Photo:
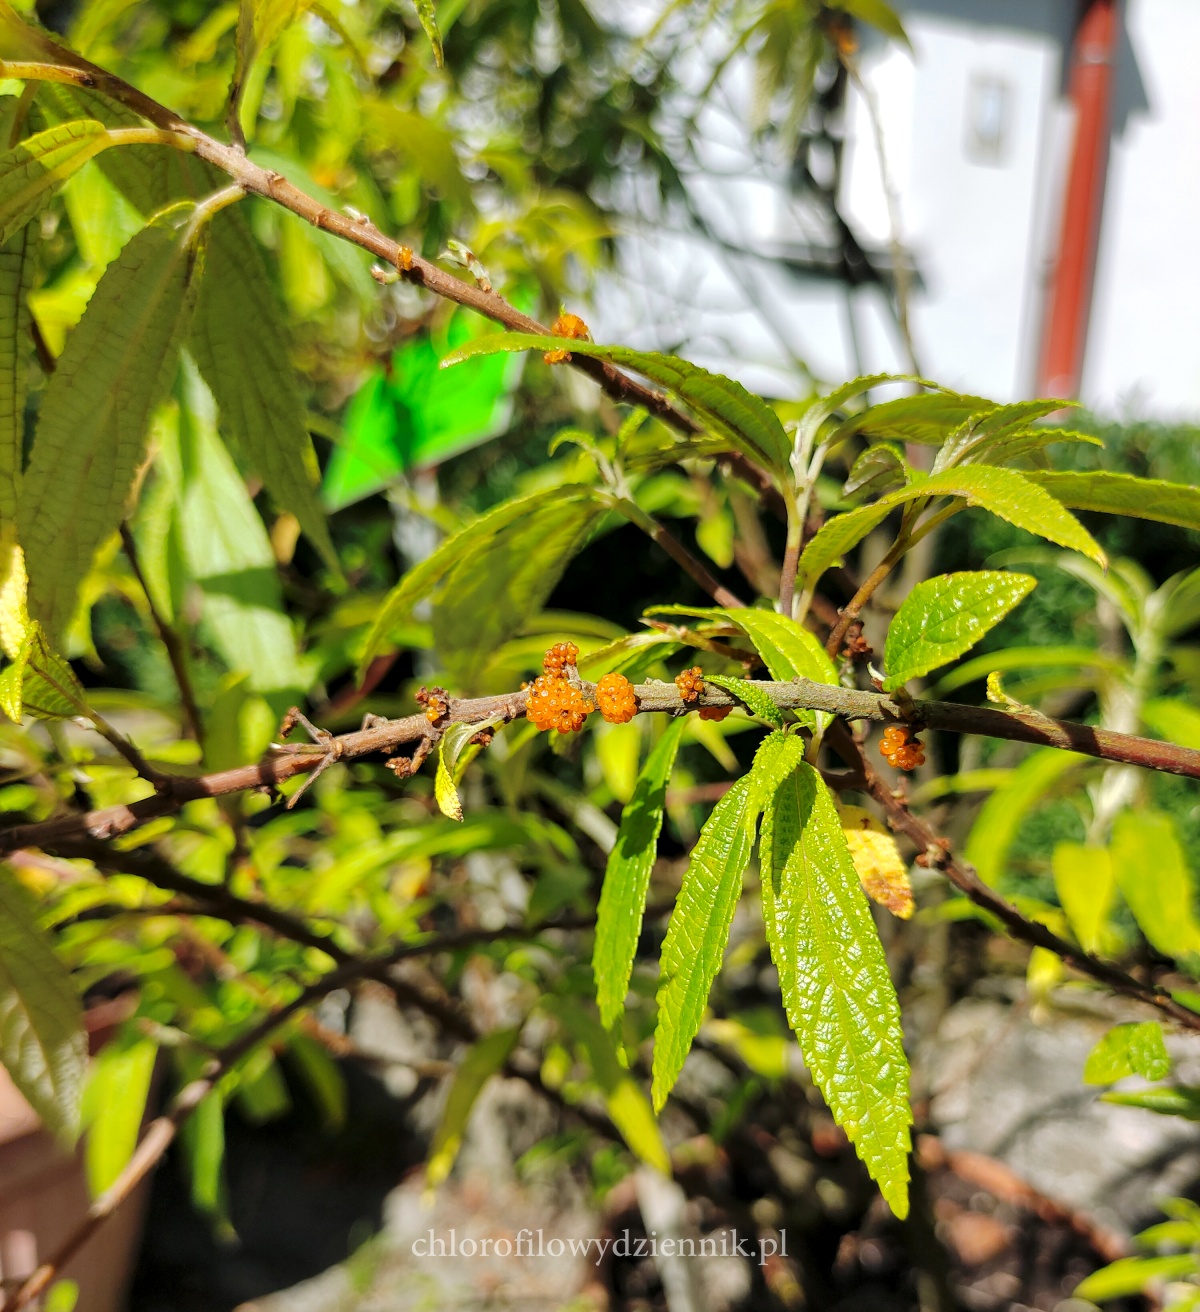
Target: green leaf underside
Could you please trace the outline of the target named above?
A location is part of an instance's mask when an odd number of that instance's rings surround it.
[[[0,245],[6,244],[32,219],[46,207],[59,187],[79,168],[108,145],[108,131],[102,123],[90,118],[64,123],[47,129],[0,154]]]
[[[16,1086],[51,1131],[62,1141],[70,1144],[78,1133],[79,1111],[87,1054],[80,1002],[70,976],[39,931],[27,895],[8,870],[0,869],[0,1058]]]
[[[705,683],[710,683],[724,690],[742,702],[754,714],[777,728],[782,728],[784,723],[782,714],[766,694],[751,681],[730,676],[705,675]]]
[[[292,513],[332,570],[340,571],[318,495],[307,470],[317,465],[300,398],[303,392],[287,351],[289,332],[263,260],[242,213],[227,208],[212,221],[206,271],[200,288],[189,345],[218,405],[221,420],[252,470],[260,475],[277,506]]]
[[[885,667],[888,673],[883,689],[890,691],[903,685],[908,679],[920,677],[962,655],[1013,609],[1037,584],[1032,576],[1002,571],[976,571],[943,575],[918,583],[901,605],[888,628],[885,651]]]
[[[99,545],[119,526],[145,448],[151,415],[169,384],[194,299],[193,252],[179,234],[165,225],[153,224],[136,235],[104,273],[80,323],[71,336],[46,389],[30,461],[23,480],[18,524],[29,567],[29,607],[54,640],[71,620],[78,590]]]
[[[666,790],[686,720],[682,717],[671,721],[651,751],[639,775],[631,799],[623,809],[615,845],[610,853],[599,902],[592,963],[597,992],[597,1003],[602,1023],[610,1029],[622,1016],[641,928],[650,878],[657,853],[657,843],[661,831]]]
[[[878,935],[829,793],[814,768],[801,761],[778,787],[764,817],[760,858],[764,920],[772,956],[779,972],[785,1008],[810,1071],[838,1124],[842,1125],[896,1216],[906,1216],[911,1114],[908,1098],[909,1073],[897,1000]]]
[[[1170,1073],[1171,1061],[1165,1046],[1161,1025],[1154,1021],[1118,1025],[1109,1030],[1090,1052],[1084,1065],[1083,1080],[1091,1085],[1113,1083],[1135,1074],[1149,1080],[1162,1080]]]
[[[1157,950],[1172,958],[1185,958],[1200,953],[1200,927],[1194,910],[1195,886],[1173,819],[1165,814],[1148,811],[1124,811],[1114,821],[1111,848],[1112,861],[1118,887],[1147,941]]]
[[[1200,488],[1114,472],[1030,471],[1025,476],[1035,482],[1062,504],[1073,509],[1142,518],[1200,531]]]
[[[800,557],[799,576],[809,588],[825,570],[840,562],[847,552],[884,520],[892,509],[904,503],[929,497],[954,496],[963,498],[969,506],[979,506],[1018,527],[1083,554],[1103,565],[1107,564],[1103,551],[1078,521],[1026,473],[978,465],[946,470],[919,480],[864,507],[834,517],[821,528]]]
[[[571,353],[593,357],[636,372],[674,392],[713,433],[744,454],[777,472],[788,469],[792,444],[776,414],[762,401],[733,380],[707,371],[676,356],[548,336],[512,333],[484,337],[455,351],[442,362],[446,368],[472,356],[500,351],[569,349]]]
[[[804,739],[776,731],[762,741],[749,774],[738,780],[717,804],[703,828],[691,855],[662,948],[652,1079],[652,1101],[659,1111],[676,1081],[702,1021],[712,984],[719,972],[754,839],[758,817],[780,779],[803,756]]]
[[[25,400],[28,371],[27,360],[32,343],[27,295],[31,287],[37,243],[37,233],[31,224],[17,230],[0,249],[0,524],[14,524],[17,512],[17,493],[22,466]]]
[[[449,656],[468,683],[488,656],[523,625],[529,614],[547,598],[570,559],[607,507],[607,500],[595,489],[581,485],[569,485],[539,492],[501,504],[444,541],[430,556],[409,570],[384,601],[366,641],[359,671],[388,646],[390,630],[408,616],[412,606],[427,596],[434,595],[434,636],[444,660]]]
[[[458,1065],[430,1151],[426,1171],[426,1182],[431,1188],[440,1185],[448,1176],[461,1145],[469,1118],[479,1094],[490,1077],[502,1068],[513,1050],[520,1035],[521,1025],[489,1033],[473,1045]]]

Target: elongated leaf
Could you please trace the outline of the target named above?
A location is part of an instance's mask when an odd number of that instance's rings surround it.
[[[549,595],[565,568],[607,506],[604,495],[591,487],[569,484],[503,503],[444,541],[428,558],[408,571],[383,604],[369,634],[359,668],[363,668],[388,645],[389,634],[417,602],[430,595],[434,597],[434,635],[441,657],[465,685],[470,683],[492,652],[514,634]]]
[[[848,402],[877,386],[888,382],[911,381],[906,376],[882,373],[876,375],[859,377],[836,388],[825,396],[817,398],[804,412],[797,427],[798,442],[808,448],[817,438],[823,424]],[[843,436],[844,424],[830,436],[830,441],[838,441]]]
[[[681,717],[671,722],[651,751],[635,785],[633,796],[623,810],[615,845],[609,856],[598,908],[592,963],[601,1022],[610,1029],[622,1015],[641,927],[651,873],[657,853],[657,844],[662,825],[665,794],[686,720]]]
[[[787,471],[793,446],[776,414],[767,405],[733,380],[714,374],[675,356],[553,337],[508,332],[482,338],[455,351],[442,362],[446,368],[472,356],[500,351],[569,349],[572,354],[587,355],[632,370],[675,393],[713,433],[750,458],[775,471]]]
[[[303,391],[287,350],[289,331],[258,248],[242,213],[228,208],[214,218],[189,344],[220,411],[220,423],[237,445],[250,469],[259,474],[276,505],[293,514],[332,570],[341,572],[309,469],[317,467],[301,401]]]
[[[1159,698],[1145,703],[1142,708],[1142,719],[1149,729],[1163,739],[1200,750],[1200,710],[1187,702],[1172,698]]]
[[[933,445],[938,445],[973,416],[993,410],[996,404],[984,398],[965,395],[946,390],[938,390],[917,395],[898,398],[878,404],[844,421],[833,434],[832,441],[836,443],[860,433],[871,442],[886,440]]]
[[[459,1151],[470,1115],[479,1094],[489,1078],[500,1070],[512,1052],[519,1037],[521,1025],[490,1033],[476,1042],[458,1065],[439,1125],[433,1137],[426,1169],[426,1181],[429,1188],[434,1189],[447,1178]]]
[[[1063,505],[1074,509],[1129,516],[1200,530],[1200,488],[1106,471],[1082,472],[1058,472],[1028,471],[1026,477],[1044,489]]]
[[[300,693],[306,681],[297,661],[295,636],[286,613],[275,560],[265,528],[231,456],[217,437],[212,398],[190,365],[183,374],[180,438],[182,481],[177,512],[180,544],[188,572],[201,588],[204,624],[217,649],[232,670],[246,673],[249,688],[264,695],[278,714]]]
[[[1114,1083],[1134,1074],[1149,1080],[1162,1080],[1170,1073],[1171,1061],[1165,1046],[1161,1025],[1154,1021],[1116,1025],[1110,1029],[1090,1052],[1084,1065],[1083,1080],[1090,1084]]]
[[[23,459],[24,417],[29,354],[32,346],[28,297],[33,278],[37,245],[37,232],[33,224],[16,231],[0,249],[0,524],[15,525],[17,513],[17,496]]]
[[[436,64],[439,69],[444,66],[444,55],[442,41],[437,21],[434,0],[414,0],[414,5],[418,18],[425,33],[430,42]]]
[[[23,552],[16,538],[15,524],[10,520],[0,531],[0,651],[11,660],[17,659],[25,642],[30,625],[27,604],[27,579]]]
[[[65,719],[88,714],[86,695],[69,664],[53,650],[40,623],[34,621],[29,626],[25,639],[12,664],[0,674],[0,707],[9,718],[18,724],[26,713],[38,719]]]
[[[671,1173],[670,1158],[650,1103],[622,1061],[610,1034],[578,1005],[563,1000],[553,1007],[567,1032],[582,1048],[596,1082],[604,1094],[606,1110],[628,1146],[637,1158],[666,1175]]]
[[[1116,890],[1115,876],[1110,854],[1107,848],[1074,843],[1058,843],[1053,852],[1052,865],[1055,888],[1073,934],[1086,951],[1097,953],[1102,950],[1105,929],[1112,908]]]
[[[883,689],[890,691],[959,657],[1010,612],[1036,585],[1037,579],[1027,575],[1004,571],[975,571],[942,575],[917,584],[903,602],[888,628],[885,651],[886,678]]]
[[[895,1214],[906,1216],[911,1115],[908,1099],[909,1068],[904,1049],[898,1002],[879,938],[829,792],[813,767],[801,761],[779,785],[764,817],[761,852],[763,910],[769,945],[780,976],[784,1004],[811,1075]]]
[[[454,763],[465,744],[479,729],[474,725],[452,725],[443,736],[439,744],[438,759],[435,778],[435,799],[442,814],[455,821],[463,822],[463,812],[454,777]]]
[[[798,575],[809,588],[826,569],[842,560],[845,553],[882,522],[891,509],[904,503],[923,498],[949,496],[964,498],[968,506],[979,506],[1021,528],[1088,556],[1102,566],[1107,565],[1105,554],[1084,527],[1033,480],[1035,475],[975,464],[964,468],[948,469],[924,479],[915,479],[909,486],[889,494],[870,505],[834,517],[823,526],[802,553]]]
[[[652,1098],[656,1110],[660,1110],[677,1079],[702,1020],[712,984],[720,970],[743,875],[753,845],[758,817],[779,781],[803,754],[804,742],[799,736],[775,732],[762,741],[751,770],[715,806],[693,849],[663,945],[653,1063]]]
[[[223,1219],[226,1208],[224,1178],[225,1144],[224,1103],[220,1092],[214,1091],[206,1096],[182,1127],[180,1139],[187,1165],[192,1203],[202,1215]]]
[[[1085,685],[1096,681],[1098,676],[1120,672],[1123,667],[1121,662],[1087,647],[1063,645],[1050,647],[1016,647],[988,653],[965,662],[941,677],[930,689],[930,695],[937,698],[977,680],[985,678],[994,671],[1032,670],[1068,666],[1078,667],[1088,673],[1081,675],[1080,682]]]
[[[1000,464],[1000,459],[989,459],[989,455],[1007,452],[1006,443],[1011,436],[1040,418],[1075,403],[1058,399],[1025,401],[998,406],[982,414],[974,416],[951,435],[942,447],[934,464],[934,472],[953,466],[969,463]]]
[[[883,0],[838,0],[837,7],[910,47],[909,39],[901,21],[895,10]]]
[[[1164,814],[1145,810],[1121,812],[1113,826],[1111,853],[1117,884],[1143,934],[1152,946],[1169,957],[1184,958],[1200,952],[1200,927],[1195,910],[1196,888],[1172,818]]]
[[[1051,792],[1063,774],[1087,760],[1083,755],[1045,747],[1033,752],[1010,775],[1007,782],[995,790],[981,809],[972,828],[964,852],[965,859],[973,864],[981,880],[993,888],[998,885],[1005,871],[1009,851],[1027,814]]]
[[[1093,1273],[1075,1287],[1073,1298],[1098,1302],[1140,1294],[1164,1282],[1194,1274],[1198,1266],[1196,1255],[1190,1253],[1159,1257],[1124,1257]]]
[[[884,824],[862,808],[838,805],[839,817],[850,855],[864,892],[873,901],[883,906],[900,919],[910,919],[915,908],[908,867],[901,857],[896,841]]]
[[[0,245],[5,245],[48,205],[57,190],[76,170],[110,144],[108,130],[96,120],[84,119],[65,123],[49,128],[0,154]]]
[[[69,975],[38,928],[27,895],[7,868],[0,868],[0,1058],[14,1083],[46,1125],[63,1143],[72,1144],[78,1132],[79,1112],[87,1052],[79,998]]]
[[[1179,1086],[1150,1089],[1133,1092],[1110,1092],[1101,1096],[1101,1101],[1118,1105],[1137,1107],[1164,1115],[1178,1116],[1188,1120],[1200,1121],[1200,1088]]]
[[[782,714],[766,694],[751,681],[730,676],[706,675],[705,681],[725,690],[742,702],[754,714],[776,728],[782,728],[784,723]]]
[[[136,1146],[150,1088],[158,1047],[152,1040],[144,1038],[126,1042],[109,1043],[98,1055],[92,1066],[83,1100],[83,1119],[87,1126],[85,1157],[89,1187],[94,1197],[108,1188],[127,1164]]]
[[[196,251],[166,219],[148,227],[131,240],[105,272],[46,389],[29,464],[23,482],[18,526],[30,573],[29,602],[31,613],[43,622],[51,639],[57,638],[71,620],[79,587],[99,546],[118,526],[144,453],[151,415],[170,383],[194,300]]]

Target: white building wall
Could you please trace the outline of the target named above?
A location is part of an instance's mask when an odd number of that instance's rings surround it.
[[[1099,252],[1098,271],[1082,389],[1083,401],[1103,412],[1200,420],[1200,82],[1195,59],[1200,47],[1200,4],[1195,0],[1128,0],[1127,21],[1135,68],[1119,69],[1118,89],[1130,104],[1113,145]]]

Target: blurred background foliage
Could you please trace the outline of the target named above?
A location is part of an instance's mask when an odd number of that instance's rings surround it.
[[[400,655],[373,668],[369,696],[354,696],[353,664],[383,594],[450,529],[512,495],[597,478],[579,446],[547,447],[567,427],[610,451],[627,415],[570,372],[509,356],[480,358],[441,374],[435,362],[489,325],[405,284],[377,285],[367,255],[260,201],[245,201],[286,310],[342,578],[337,578],[220,441],[210,395],[188,366],[157,421],[153,460],[131,528],[137,562],[114,540],[89,579],[69,650],[97,708],[124,727],[152,759],[214,770],[259,758],[293,700],[330,730],[355,726],[363,711],[410,713],[418,685],[436,682],[451,654],[433,650],[428,614],[411,622]],[[446,66],[437,70],[415,12],[404,0],[304,3],[251,70],[240,112],[251,155],[332,205],[361,212],[446,267],[478,277],[545,322],[564,306],[583,315],[631,216],[676,204],[685,217],[696,105],[709,88],[695,74],[743,47],[754,57],[763,146],[801,157],[811,93],[838,75],[834,49],[882,5],[716,1],[635,12],[582,0],[446,0],[438,9]],[[489,927],[593,909],[620,808],[659,725],[597,726],[566,746],[513,725],[465,776],[463,825],[437,814],[429,771],[402,782],[378,764],[334,765],[291,812],[258,795],[201,803],[138,831],[121,874],[47,861],[20,871],[92,1001],[128,997],[132,1011],[92,1074],[88,1160],[94,1188],[108,1184],[130,1152],[160,1050],[180,1081],[266,1007],[288,999],[312,952],[254,928],[181,915],[136,874],[138,851],[165,853],[183,874],[289,906],[358,951],[437,929]],[[1195,599],[1159,591],[1196,559],[1196,535],[1159,525],[1094,517],[1086,522],[1116,563],[1106,578],[993,518],[970,511],[941,531],[931,571],[1011,563],[1038,576],[1039,587],[937,691],[982,702],[986,674],[1002,668],[1008,695],[1071,718],[1164,735],[1200,748]],[[1113,899],[1085,932],[1071,906],[1069,845],[1103,841],[1114,817],[1132,803],[1155,808],[1159,849],[1178,862],[1188,916],[1200,829],[1194,788],[1170,776],[1131,779],[1091,761],[1054,764],[1016,744],[944,739],[913,791],[1025,912],[1083,934],[1107,954],[1165,961]],[[611,668],[669,679],[684,656],[714,671],[742,669],[674,629],[639,627],[647,605],[708,600],[633,526],[604,521],[540,606],[485,661],[479,690],[515,688],[555,640],[578,642],[589,678]],[[239,7],[188,0],[54,0],[35,9],[79,51],[206,127],[223,121]],[[569,1101],[609,1102],[593,1027],[545,999],[591,998],[586,949],[569,937],[471,948],[438,963],[441,986],[494,1007],[491,1024],[513,1024],[538,1008],[542,1077]],[[231,1074],[182,1141],[191,1201],[225,1237],[235,1229],[225,1182],[223,1109],[236,1109],[235,1134],[300,1107],[305,1127],[347,1135],[345,1071],[318,1025],[301,1024]],[[761,979],[766,946],[745,929],[719,982],[707,1039],[728,1066],[708,1129],[717,1140],[790,1119],[787,1024]],[[784,527],[710,460],[688,460],[636,474],[633,494],[742,593],[769,594],[776,583]],[[30,301],[46,355],[57,355],[102,272],[141,222],[95,162],[78,172],[43,221],[40,286]],[[147,791],[101,743],[70,728],[37,737],[0,724],[0,806],[7,820],[39,820],[70,798],[99,806]],[[719,725],[688,718],[650,902],[669,896],[718,785],[746,766],[755,742],[739,716]],[[1021,975],[1022,954],[989,955],[990,937],[918,869],[920,917],[887,931],[907,1012],[933,944],[957,935],[960,969],[937,985],[944,1008],[987,971]],[[1196,430],[1072,418],[1105,446],[1064,448],[1064,459],[1193,484],[1200,472]],[[833,1270],[838,1236],[862,1222],[872,1195],[844,1152],[834,1190],[783,1200],[783,1220],[813,1236],[813,1261]],[[602,1195],[651,1150],[642,1128],[626,1125],[627,1151],[567,1132],[542,1154],[558,1169],[577,1168]],[[657,923],[639,961],[623,1042],[634,1055],[652,1029]],[[152,603],[180,638],[202,720],[195,739],[182,733],[175,674],[155,631]],[[839,506],[853,451],[820,488],[826,507]],[[646,447],[667,438],[644,420]],[[777,398],[797,414],[809,396]]]

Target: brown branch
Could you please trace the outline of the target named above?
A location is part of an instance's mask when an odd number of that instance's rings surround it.
[[[881,807],[891,828],[907,837],[918,847],[928,865],[940,869],[949,881],[975,905],[987,911],[998,920],[1012,937],[1031,946],[1046,948],[1076,970],[1114,991],[1152,1007],[1189,1030],[1200,1031],[1200,1015],[1177,1002],[1163,989],[1142,983],[1117,967],[1094,956],[1054,934],[1046,926],[1026,918],[1015,907],[980,880],[972,867],[954,857],[946,840],[937,835],[927,822],[913,813],[904,800],[889,787],[863,757],[862,764],[867,790]]]
[[[849,719],[863,719],[1051,746],[1108,761],[1132,765],[1200,779],[1200,751],[1169,743],[1051,718],[1035,712],[929,701],[905,704],[884,694],[847,689],[799,679],[787,683],[762,681],[755,684],[779,709],[808,709],[828,712]],[[255,789],[273,789],[290,778],[322,768],[335,761],[395,752],[402,745],[429,741],[439,735],[424,715],[414,715],[327,739],[312,745],[275,747],[262,762],[199,777],[161,776],[159,792],[143,800],[0,830],[0,854],[31,846],[53,848],[72,840],[114,838],[155,817],[172,813],[191,801]],[[524,714],[525,692],[472,699],[452,699],[444,723],[511,722]],[[736,705],[736,699],[716,687],[707,688],[697,702],[684,704],[674,684],[655,682],[635,687],[640,712],[676,714],[701,707]]]

